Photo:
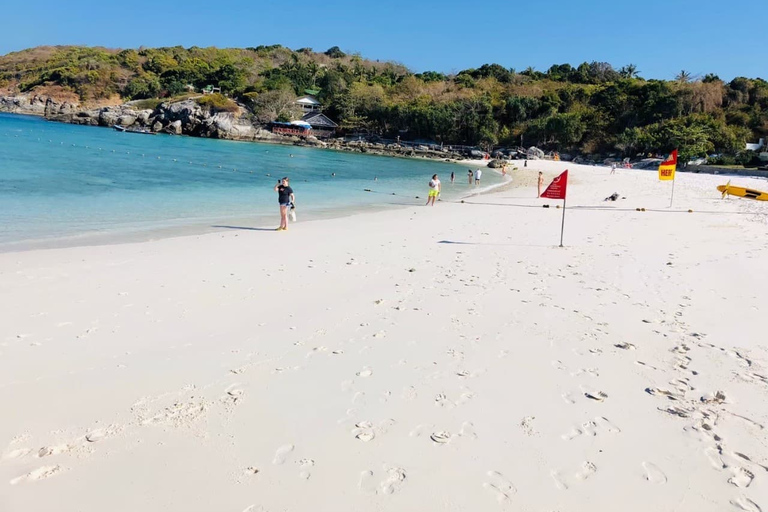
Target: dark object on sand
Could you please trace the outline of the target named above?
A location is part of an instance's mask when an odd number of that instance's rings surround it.
[[[604,201],[615,201],[619,198],[619,194],[615,192],[613,194],[605,198]]]

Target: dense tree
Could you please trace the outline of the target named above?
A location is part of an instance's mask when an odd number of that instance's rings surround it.
[[[697,80],[684,70],[672,81],[640,79],[636,65],[629,64],[617,70],[606,62],[584,62],[575,67],[567,63],[552,65],[544,73],[530,67],[519,73],[494,62],[449,75],[429,70],[415,75],[397,63],[366,60],[333,47],[320,54],[307,47],[296,51],[277,45],[240,49],[166,47],[131,50],[73,47],[46,47],[0,56],[0,87],[12,91],[43,91],[57,88],[89,102],[119,94],[124,99],[164,98],[209,85],[220,87],[226,96],[209,101],[211,108],[232,108],[232,98],[251,109],[257,121],[290,120],[302,114],[292,102],[311,88],[323,104],[326,113],[348,131],[364,130],[393,138],[429,139],[450,144],[519,144],[521,135],[526,143],[550,150],[608,154],[662,153],[678,146],[684,159],[712,152],[728,154],[731,161],[747,161],[755,156],[744,153],[744,142],[768,135],[768,81],[740,76],[726,83],[711,73]]]
[[[326,51],[325,54],[326,55],[332,58],[342,58],[346,56],[346,54],[337,46],[333,46]]]

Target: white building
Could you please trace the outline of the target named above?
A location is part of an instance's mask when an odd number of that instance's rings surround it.
[[[314,97],[310,95],[306,95],[297,99],[296,102],[303,109],[304,113],[309,113],[321,110],[322,106],[320,102]]]

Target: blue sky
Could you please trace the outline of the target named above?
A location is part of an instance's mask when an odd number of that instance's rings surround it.
[[[292,48],[311,47],[319,52],[335,45],[368,58],[401,62],[416,72],[430,70],[453,72],[494,62],[521,70],[529,66],[544,71],[553,63],[579,63],[593,60],[610,62],[617,68],[633,62],[645,78],[673,78],[682,68],[695,74],[715,73],[726,79],[741,76],[768,78],[764,9],[766,0],[744,0],[732,3],[710,0],[643,0],[634,2],[601,0],[530,2],[511,0],[443,1],[396,0],[377,2],[338,0],[304,2],[280,0],[224,1],[204,2],[197,0],[178,2],[135,0],[128,2],[37,0],[29,11],[20,6],[1,23],[0,54],[39,45],[78,44],[125,48],[142,46],[204,46],[237,47],[279,44]]]

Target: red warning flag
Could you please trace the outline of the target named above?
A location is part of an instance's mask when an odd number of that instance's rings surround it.
[[[542,198],[559,199],[565,199],[566,197],[568,170],[566,170],[554,179],[541,196]]]

